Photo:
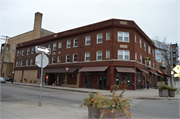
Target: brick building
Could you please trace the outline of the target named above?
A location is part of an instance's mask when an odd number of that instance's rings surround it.
[[[104,21],[100,22],[77,28],[66,31],[35,39],[31,41],[24,42],[17,45],[16,61],[15,74],[15,80],[29,83],[31,82],[35,82],[39,83],[40,73],[40,69],[35,64],[35,57],[38,55],[35,52],[35,46],[43,46],[51,48],[51,54],[47,55],[49,59],[49,65],[44,69],[43,80],[44,84],[49,85],[54,85],[59,86],[63,85],[71,87],[77,87],[98,88],[109,89],[109,87],[115,84],[120,85],[120,89],[124,89],[135,90],[139,88],[144,88],[147,86],[146,81],[149,80],[151,86],[157,85],[156,84],[158,74],[156,72],[155,53],[155,45],[151,40],[140,28],[134,21],[117,19],[111,19]],[[144,59],[150,59],[146,63]],[[66,71],[66,67],[70,68]]]

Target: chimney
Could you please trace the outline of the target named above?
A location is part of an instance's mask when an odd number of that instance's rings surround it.
[[[39,12],[37,12],[36,14],[35,12],[34,26],[33,31],[33,35],[32,39],[40,38],[41,36],[41,28],[42,20],[42,16],[43,14]]]

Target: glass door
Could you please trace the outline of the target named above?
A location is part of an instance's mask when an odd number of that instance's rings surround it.
[[[127,76],[120,76],[120,89],[124,90],[127,89]]]
[[[92,87],[92,77],[88,76],[86,76],[84,82],[84,87]]]

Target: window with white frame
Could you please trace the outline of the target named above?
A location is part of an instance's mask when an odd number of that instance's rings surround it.
[[[68,55],[70,54],[66,55],[66,62],[70,62],[70,55]]]
[[[102,43],[102,33],[98,33],[100,34],[97,34],[97,43]]]
[[[56,49],[56,47],[57,43],[53,43],[53,51],[57,50]]]
[[[52,49],[51,48],[51,44],[48,44],[48,48]]]
[[[96,60],[102,60],[102,51],[97,51],[96,54]]]
[[[146,51],[146,43],[144,41],[144,51]]]
[[[110,58],[110,50],[106,50],[106,58]]]
[[[149,65],[151,68],[151,60],[149,60]]]
[[[19,56],[19,49],[17,52],[17,56]]]
[[[22,56],[24,56],[24,50],[22,50]]]
[[[142,64],[142,55],[140,53],[140,61]]]
[[[118,59],[120,59],[129,60],[130,58],[130,54],[129,50],[118,50]]]
[[[73,47],[78,47],[78,39],[76,39],[78,38],[74,39]]]
[[[145,65],[147,65],[147,62],[145,62]]]
[[[21,60],[21,66],[23,66],[23,60]]]
[[[28,47],[27,51],[27,55],[31,54],[30,53],[30,49]]]
[[[155,68],[154,63],[153,61],[153,68]]]
[[[33,59],[30,60],[30,65],[33,65]]]
[[[85,61],[90,61],[90,52],[86,52],[85,55]]]
[[[71,48],[71,40],[67,40],[67,44],[66,48]]]
[[[58,44],[58,48],[62,48],[62,42],[59,42]]]
[[[140,37],[139,42],[140,48],[142,48],[141,38]]]
[[[29,64],[29,60],[26,60],[26,66],[30,65]]]
[[[135,41],[137,44],[136,36],[135,34]]]
[[[90,36],[86,36],[85,39],[85,45],[90,45],[90,40],[91,40]]]
[[[31,52],[31,54],[34,54],[34,47],[32,47]]]
[[[106,32],[106,40],[110,40],[110,32]]]
[[[52,58],[52,63],[53,65],[56,61],[56,57],[54,55]]]
[[[118,41],[129,42],[129,33],[127,32],[120,32],[119,30],[118,35]]]
[[[137,60],[137,52],[135,52],[135,60]]]
[[[18,66],[18,61],[16,61],[16,66]]]
[[[148,53],[151,54],[151,49],[149,45],[148,48]]]
[[[57,62],[61,62],[61,56],[58,56],[57,58]]]
[[[73,62],[77,62],[77,54],[73,54]]]

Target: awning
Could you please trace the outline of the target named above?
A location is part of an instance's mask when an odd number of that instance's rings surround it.
[[[104,71],[109,67],[107,66],[101,66],[97,67],[84,67],[79,70],[79,72],[99,72]]]
[[[44,70],[44,73],[62,73],[71,72],[75,72],[79,69],[76,67],[69,67],[69,70],[67,72],[65,68],[55,69],[48,69]]]
[[[136,73],[136,71],[131,67],[115,67],[117,71],[117,72],[126,73]]]
[[[142,69],[138,68],[136,68],[143,72],[147,74],[148,74],[148,72]]]
[[[162,76],[158,74],[151,71],[148,71],[151,73],[157,76]]]
[[[159,69],[158,71],[157,69],[158,73],[163,74]]]

